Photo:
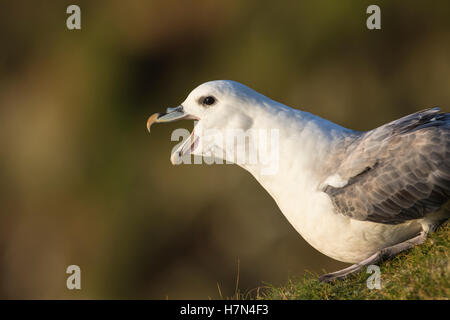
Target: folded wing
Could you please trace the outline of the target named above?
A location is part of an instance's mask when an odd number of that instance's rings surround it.
[[[323,190],[329,195],[338,213],[348,216],[354,219],[389,224],[397,224],[408,220],[422,218],[428,213],[438,210],[450,197],[450,113],[440,113],[438,108],[432,108],[415,113],[394,121],[364,134],[349,146],[345,157],[333,176],[338,176],[340,180],[347,182],[338,186],[326,185]]]

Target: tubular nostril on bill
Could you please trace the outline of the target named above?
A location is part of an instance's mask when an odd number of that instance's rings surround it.
[[[169,113],[177,111],[182,111],[183,107],[182,109],[182,106],[179,106],[175,107],[171,107],[167,108],[167,113]]]

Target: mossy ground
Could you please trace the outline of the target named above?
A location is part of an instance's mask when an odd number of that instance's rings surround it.
[[[302,277],[289,279],[286,285],[280,287],[266,285],[247,294],[236,293],[234,298],[279,299],[450,299],[450,268],[449,261],[450,235],[450,223],[447,223],[436,232],[431,234],[425,243],[400,254],[394,258],[380,264],[381,276],[381,289],[368,289],[367,280],[370,274],[361,272],[346,279],[329,283],[319,283],[317,274],[309,273]]]

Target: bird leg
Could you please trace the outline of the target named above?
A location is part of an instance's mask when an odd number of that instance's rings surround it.
[[[392,246],[383,249],[377,252],[368,258],[358,263],[344,269],[331,273],[323,275],[319,277],[319,281],[324,282],[330,282],[337,279],[343,279],[349,275],[361,271],[365,267],[371,265],[379,263],[383,261],[391,258],[395,256],[401,252],[412,248],[416,245],[422,244],[427,238],[427,233],[423,230],[420,234],[410,239]]]

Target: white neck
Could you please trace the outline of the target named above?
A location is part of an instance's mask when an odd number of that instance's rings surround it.
[[[330,174],[330,164],[328,160],[331,153],[339,152],[335,146],[337,141],[349,136],[356,136],[355,132],[309,113],[293,109],[277,103],[271,103],[258,110],[257,114],[250,115],[254,120],[252,129],[274,129],[278,130],[278,155],[272,159],[275,163],[270,163],[271,168],[278,168],[274,171],[267,170],[260,164],[240,164],[243,168],[250,172],[257,180],[271,195],[283,211],[283,200],[291,197],[295,197],[302,192],[308,194],[315,191],[323,180]],[[299,191],[299,186],[304,189]],[[275,151],[272,147],[269,151]]]

